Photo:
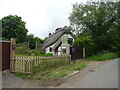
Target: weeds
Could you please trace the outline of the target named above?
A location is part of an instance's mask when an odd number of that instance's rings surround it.
[[[101,61],[113,59],[118,58],[118,54],[116,53],[103,53],[105,54],[100,53],[93,56],[91,56],[85,59],[90,60],[94,60]]]
[[[76,61],[75,65],[74,63],[70,63],[65,65],[62,65],[58,67],[54,68],[50,68],[46,70],[42,71],[39,70],[30,75],[23,74],[19,73],[16,73],[16,76],[23,78],[35,80],[45,81],[44,80],[54,79],[66,76],[71,72],[73,71],[77,71],[75,70],[79,71],[87,66],[86,65],[86,64],[79,62],[81,61]]]

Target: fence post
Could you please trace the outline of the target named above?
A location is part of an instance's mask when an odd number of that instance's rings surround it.
[[[12,59],[15,58],[15,50],[16,40],[13,38],[11,38],[10,43],[10,71],[11,71],[13,63],[12,64]],[[13,61],[14,63],[15,65],[15,61]]]
[[[24,60],[25,64],[25,72],[27,72],[27,60]]]
[[[83,59],[85,59],[85,48],[83,48]]]
[[[34,67],[34,61],[36,60],[33,60],[33,57],[31,57],[30,66],[31,73],[33,73]]]
[[[16,58],[14,56],[14,59],[13,57],[11,61],[10,59],[10,70],[11,72],[15,72],[15,64]]]

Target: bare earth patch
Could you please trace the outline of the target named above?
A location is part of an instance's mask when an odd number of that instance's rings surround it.
[[[91,72],[95,72],[95,69],[100,67],[102,65],[110,61],[111,60],[105,61],[91,61],[81,60],[82,63],[86,63],[87,65],[87,67],[83,69],[79,72],[75,72],[71,73],[71,75],[63,77],[64,78],[59,78],[55,79],[42,82],[41,82],[38,80],[27,80],[16,77],[15,75],[10,73],[11,72],[7,72],[3,73],[2,78],[3,83],[2,81],[3,88],[42,88],[46,87],[50,88],[54,87],[58,87],[62,84],[67,82],[71,82],[76,79],[78,78],[75,78],[79,76],[79,80],[80,79],[86,75],[87,75],[87,73]]]

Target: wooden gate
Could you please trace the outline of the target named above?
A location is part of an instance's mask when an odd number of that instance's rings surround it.
[[[70,48],[71,59],[73,60],[82,59],[83,57],[83,48],[82,48],[79,46],[75,46]]]
[[[0,41],[0,52],[1,50],[0,57],[0,64],[1,62],[0,67],[0,71],[3,71],[7,69],[10,69],[10,41]]]

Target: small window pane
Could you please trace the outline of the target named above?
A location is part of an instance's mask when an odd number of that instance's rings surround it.
[[[65,53],[66,53],[66,49],[63,49],[62,52]]]
[[[51,46],[49,51],[52,52],[52,49]]]

